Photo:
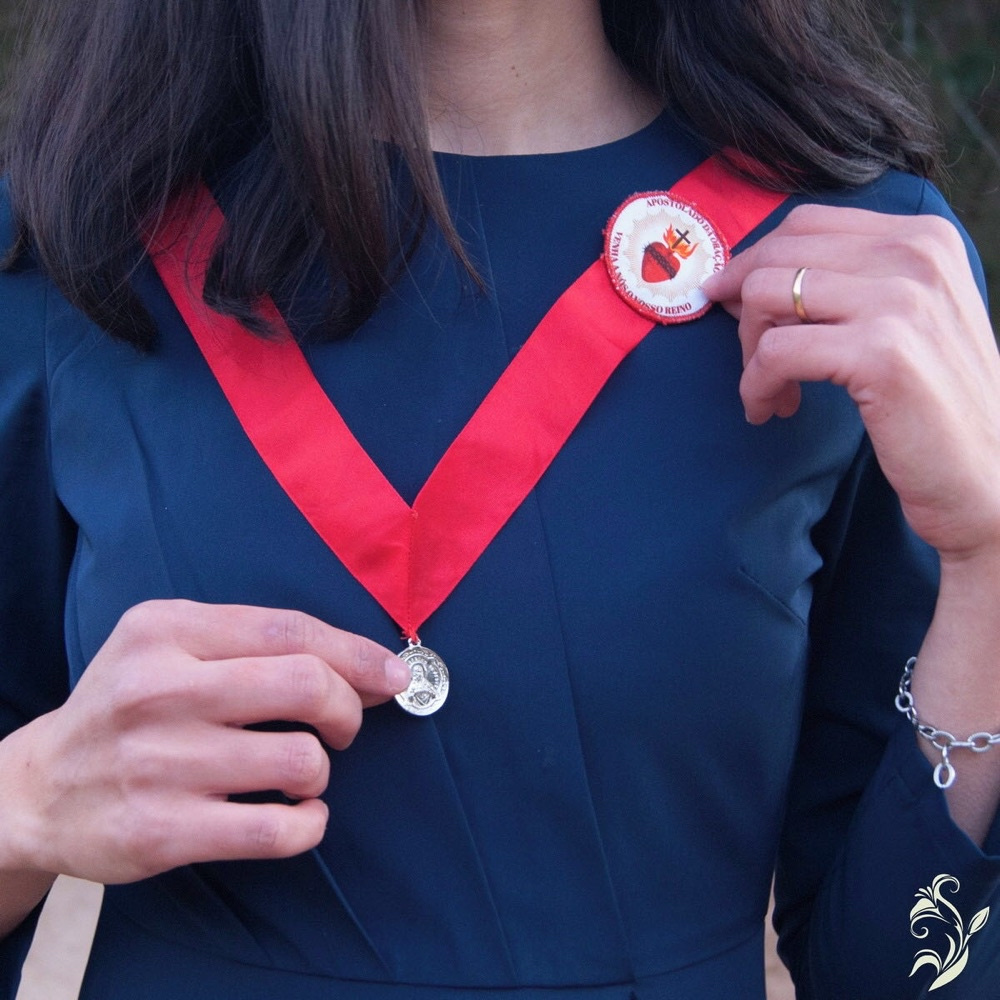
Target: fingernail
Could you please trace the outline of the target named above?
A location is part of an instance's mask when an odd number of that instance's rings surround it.
[[[385,664],[385,671],[387,680],[391,688],[397,691],[404,691],[409,685],[412,678],[411,672],[409,666],[403,661],[397,657],[393,656],[386,659]]]

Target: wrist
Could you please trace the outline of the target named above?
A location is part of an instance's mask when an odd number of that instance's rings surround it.
[[[12,733],[0,742],[0,798],[4,803],[4,820],[0,827],[0,875],[6,877],[12,873],[53,878],[55,874],[47,871],[41,863],[40,848],[44,840],[44,834],[31,806],[31,791],[41,779],[34,751],[36,728],[42,723],[39,719]]]
[[[941,575],[935,617],[938,626],[951,624],[960,629],[973,628],[973,634],[981,634],[983,643],[999,643],[993,648],[1000,651],[1000,544],[995,547],[986,547],[959,556],[941,553]],[[996,658],[1000,665],[1000,652]]]
[[[55,874],[37,867],[30,845],[33,839],[29,831],[33,825],[28,816],[28,810],[20,805],[28,798],[23,792],[24,785],[32,780],[30,757],[25,755],[25,737],[22,729],[0,741],[0,795],[4,803],[4,820],[0,827],[0,939],[16,928],[44,898],[56,878]]]
[[[913,692],[924,718],[937,727],[955,733],[964,732],[995,731],[1000,722],[1000,551],[984,548],[960,558],[942,557],[940,586],[932,622],[918,653],[920,668],[913,674]]]
[[[982,537],[975,546],[956,549],[939,549],[939,554],[943,579],[950,576],[958,580],[993,581],[996,585],[1000,580],[1000,525],[996,530]]]
[[[934,776],[935,784],[942,789],[949,789],[957,778],[955,768],[950,755],[956,751],[967,750],[977,754],[988,752],[1000,743],[1000,733],[980,730],[965,737],[957,736],[949,731],[936,728],[925,719],[920,718],[912,693],[912,676],[918,659],[912,656],[905,665],[895,701],[896,709],[906,716],[917,734],[938,752],[941,760],[935,765]],[[934,756],[925,745],[924,749],[932,762]]]

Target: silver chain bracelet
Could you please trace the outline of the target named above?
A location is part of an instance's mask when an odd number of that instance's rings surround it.
[[[934,782],[940,789],[946,789],[952,786],[956,778],[956,771],[950,760],[949,753],[956,749],[967,749],[977,753],[983,753],[1000,743],[1000,733],[977,732],[964,740],[957,739],[953,734],[922,723],[919,720],[911,691],[912,678],[917,658],[912,656],[906,663],[895,700],[896,709],[905,715],[919,735],[930,742],[941,754],[943,761],[934,768]]]

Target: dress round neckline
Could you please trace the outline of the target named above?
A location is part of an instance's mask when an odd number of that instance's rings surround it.
[[[634,143],[644,142],[649,135],[673,122],[674,118],[668,110],[664,108],[650,122],[635,131],[611,141],[569,150],[542,152],[480,154],[433,150],[433,156],[439,164],[454,163],[467,163],[486,166],[492,164],[515,165],[521,163],[540,164],[538,163],[565,161],[571,158],[584,158],[619,152]]]

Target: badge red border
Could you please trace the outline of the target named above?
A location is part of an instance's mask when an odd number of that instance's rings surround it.
[[[622,216],[630,207],[644,200],[651,210],[663,208],[665,222],[673,225],[667,213],[677,215],[696,224],[710,241],[714,273],[722,269],[731,257],[730,247],[717,226],[694,205],[668,191],[648,191],[634,194],[621,203],[612,215],[605,228],[603,258],[612,284],[619,296],[639,314],[658,324],[675,324],[691,321],[707,313],[714,304],[700,292],[700,285],[679,301],[689,303],[691,308],[674,313],[667,312],[655,301],[642,296],[642,282],[629,280],[619,263],[623,233],[617,226]]]

